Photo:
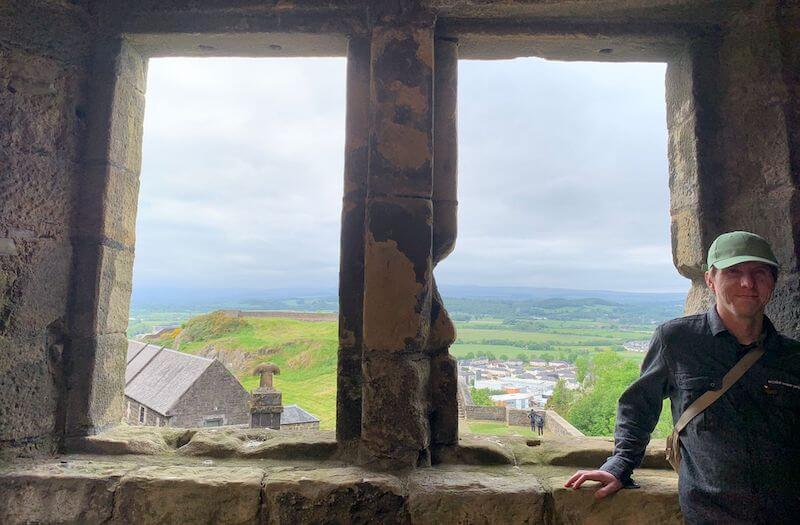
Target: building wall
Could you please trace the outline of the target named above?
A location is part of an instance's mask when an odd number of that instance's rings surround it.
[[[125,399],[125,412],[124,419],[126,423],[136,426],[170,426],[170,418],[164,416],[126,396]],[[140,421],[140,410],[144,407],[144,422]]]
[[[315,430],[319,430],[319,423],[317,420],[316,422],[302,423],[293,424],[281,425],[280,430],[283,431],[296,431]]]
[[[465,408],[466,419],[469,420],[505,421],[506,421],[506,408],[501,406],[490,406],[468,405]]]
[[[215,361],[194,384],[171,410],[171,426],[182,427],[203,427],[204,419],[211,416],[224,416],[224,425],[250,424],[249,396],[237,379],[219,362]]]

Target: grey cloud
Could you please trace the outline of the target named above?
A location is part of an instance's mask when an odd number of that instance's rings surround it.
[[[686,281],[672,268],[669,247],[666,140],[663,94],[664,65],[570,64],[518,59],[512,62],[462,62],[459,83],[459,237],[455,252],[436,269],[438,281],[453,284],[518,285],[635,290],[686,290]],[[297,286],[335,287],[338,270],[339,230],[343,170],[345,63],[343,59],[267,60],[237,59],[167,59],[150,61],[134,286],[226,286],[262,289]]]

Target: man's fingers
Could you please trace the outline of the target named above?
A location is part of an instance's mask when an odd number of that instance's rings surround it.
[[[577,491],[586,481],[592,480],[591,476],[590,478],[590,473],[584,471],[574,484],[572,488]]]
[[[595,498],[599,499],[610,495],[620,490],[622,484],[617,481],[609,483],[595,492]]]
[[[612,475],[604,471],[596,470],[594,471],[578,471],[564,484],[565,488],[571,488],[577,491],[587,481],[595,481],[599,482],[604,486],[598,490],[603,492],[597,497],[603,497],[617,491],[621,486],[620,482]]]
[[[583,471],[577,471],[565,484],[564,486],[568,488],[572,486],[572,484],[585,472]]]

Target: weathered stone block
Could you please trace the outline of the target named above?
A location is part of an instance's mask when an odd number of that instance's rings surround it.
[[[24,270],[18,274],[16,285],[19,293],[12,316],[14,333],[21,336],[44,333],[52,324],[62,325],[62,319],[66,318],[71,273],[72,247],[68,241],[43,238],[21,240],[21,243],[31,244],[32,248],[24,262]]]
[[[0,256],[16,256],[18,253],[16,245],[13,239],[9,238],[0,238]]]
[[[407,195],[430,197],[432,190],[433,132],[433,19],[428,26],[405,26],[401,29],[390,24],[373,27],[371,46],[371,99],[372,111],[370,137],[369,191],[373,194],[396,195]]]
[[[401,481],[395,477],[353,468],[339,468],[276,472],[267,474],[264,489],[264,514],[268,525],[292,525],[298,523],[338,523],[365,524],[369,523],[398,524],[409,523],[404,509],[405,493]]]
[[[71,328],[72,332],[80,336],[87,337],[97,334],[123,333],[127,330],[132,284],[134,253],[124,248],[91,243],[80,243],[75,248],[76,265],[74,290],[75,296],[72,313]]]
[[[237,455],[243,443],[242,439],[233,432],[229,432],[222,430],[214,432],[199,432],[193,435],[189,442],[178,449],[179,455],[194,456],[203,456],[219,458],[231,457]]]
[[[60,395],[57,381],[61,372],[57,363],[52,362],[46,346],[46,338],[42,336],[28,339],[13,339],[0,337],[0,441],[23,441],[27,438],[51,434],[55,431],[57,401]]]
[[[417,351],[422,349],[428,336],[430,319],[431,253],[431,230],[432,208],[430,200],[407,198],[370,199],[367,206],[367,234],[365,252],[364,319],[364,344],[367,351],[377,350],[386,352]]]
[[[696,214],[690,208],[672,214],[671,225],[671,230],[673,261],[680,274],[696,281],[702,280],[703,266],[706,261],[706,254],[703,239],[703,231],[704,227]]]
[[[127,340],[125,334],[108,334],[95,337],[75,338],[69,344],[67,367],[67,396],[66,435],[71,436],[93,434],[111,425],[121,422],[123,418],[123,404],[124,378],[126,362]]]
[[[445,351],[452,345],[456,338],[456,332],[454,324],[450,318],[434,280],[432,288],[431,309],[431,316],[429,334],[426,343],[426,349],[433,355]]]
[[[148,455],[163,455],[172,453],[176,448],[183,445],[192,438],[194,431],[190,430],[164,427],[140,426],[131,426],[123,423],[97,435],[76,437],[66,439],[64,446],[69,452],[108,455],[125,455],[129,454]]]
[[[116,70],[127,62],[117,60],[109,50],[102,51],[96,60],[92,94],[94,101],[89,114],[89,136],[87,146],[86,159],[90,161],[108,162],[137,174],[140,170],[145,99],[143,89],[133,83],[131,77],[140,74],[135,72],[130,75],[122,74]]]
[[[471,471],[463,467],[452,471],[442,468],[418,471],[409,476],[409,488],[408,509],[412,524],[464,523],[489,525],[495,523],[536,524],[545,522],[545,490],[536,478],[524,473],[511,474],[507,472],[494,474],[479,470]]]
[[[78,239],[99,242],[108,240],[132,250],[135,243],[135,231],[139,189],[139,175],[107,163],[90,163],[85,166],[78,204],[78,223],[81,228],[77,235]]]
[[[512,448],[506,444],[499,442],[493,436],[481,436],[467,435],[458,439],[457,443],[449,445],[440,445],[432,448],[432,463],[437,464],[462,465],[514,465],[516,461]]]
[[[360,462],[380,468],[412,468],[418,465],[423,466],[430,464],[429,450],[430,440],[429,416],[430,406],[429,396],[430,364],[428,356],[420,355],[415,357],[401,354],[383,358],[375,353],[364,354],[363,367],[364,387],[362,410],[362,424]]]
[[[346,130],[345,155],[344,192],[345,198],[353,195],[361,195],[362,201],[367,188],[367,184],[369,153],[368,144],[369,139],[370,91],[370,43],[368,39],[360,37],[351,37],[348,43],[347,70]]]
[[[457,391],[457,361],[447,353],[443,353],[431,358],[430,368],[431,372],[431,414],[430,418],[431,432],[431,440],[433,444],[450,445],[458,443],[458,414]]]
[[[256,524],[259,511],[261,484],[264,474],[263,470],[251,467],[223,467],[172,466],[162,467],[153,466],[142,468],[124,476],[121,480],[116,492],[113,523],[162,524],[202,523],[215,524]]]
[[[361,346],[344,346],[340,345],[338,353],[337,368],[337,386],[336,401],[337,405],[336,430],[337,440],[344,442],[358,438],[361,432],[362,375],[361,364]]]
[[[44,524],[55,523],[82,525],[107,523],[112,515],[115,484],[124,471],[112,466],[95,465],[92,469],[83,470],[67,467],[53,467],[16,473],[0,474],[0,499],[3,503],[0,507],[0,523],[8,525],[40,523]]]
[[[594,487],[590,487],[591,483],[584,489],[576,491],[564,488],[563,484],[569,479],[569,475],[553,478],[551,482],[553,503],[550,512],[554,523],[566,525],[597,525],[610,523],[629,525],[647,524],[651,525],[682,524],[683,520],[678,502],[676,486],[678,478],[673,474],[660,474],[656,476],[648,476],[639,472],[636,479],[642,486],[642,490],[622,490],[611,497],[597,500],[594,495]]]

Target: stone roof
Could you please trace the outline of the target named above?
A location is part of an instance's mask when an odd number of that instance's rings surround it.
[[[125,395],[130,398],[165,416],[171,415],[169,411],[215,360],[191,355],[156,345],[129,340],[127,358]]]
[[[280,425],[320,422],[318,418],[296,405],[285,405],[281,414]]]

